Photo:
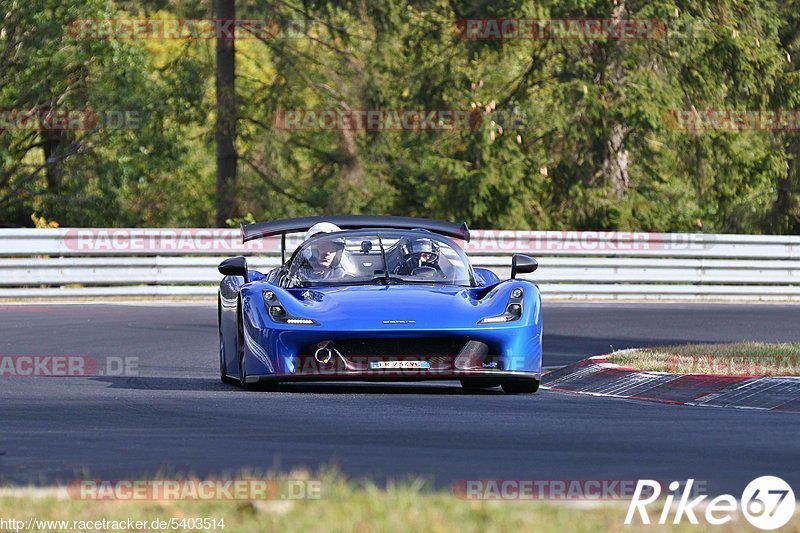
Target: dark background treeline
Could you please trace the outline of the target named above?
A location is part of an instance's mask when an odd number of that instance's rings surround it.
[[[211,226],[228,219],[267,219],[310,214],[361,213],[421,216],[467,221],[471,227],[632,229],[658,231],[800,233],[800,127],[685,131],[675,110],[766,111],[800,109],[800,1],[718,1],[424,1],[366,0],[347,2],[236,0],[237,19],[274,19],[285,32],[277,37],[235,40],[235,98],[216,98],[217,42],[212,39],[87,39],[75,34],[74,20],[135,17],[168,18],[214,18],[225,5],[174,0],[0,0],[0,110],[51,109],[91,109],[107,127],[75,130],[8,128],[0,133],[0,223],[26,225],[55,221],[64,226]],[[290,131],[273,127],[276,110],[469,110],[482,117],[475,129],[428,131]],[[658,20],[664,31],[647,39],[545,39],[463,40],[455,22],[472,18]],[[231,134],[234,175],[217,187],[217,148]]]

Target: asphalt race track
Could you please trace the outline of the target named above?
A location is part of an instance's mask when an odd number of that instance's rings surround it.
[[[511,396],[496,392],[467,394],[455,383],[391,384],[313,384],[285,386],[280,392],[247,393],[218,381],[216,310],[212,305],[39,305],[0,305],[0,355],[82,355],[96,357],[139,357],[137,377],[0,377],[0,481],[15,484],[68,482],[77,478],[128,479],[174,474],[223,475],[240,472],[334,465],[350,477],[383,480],[421,475],[442,487],[467,479],[610,480],[614,479],[705,480],[710,491],[739,493],[752,478],[774,473],[796,487],[800,481],[800,414],[676,406],[541,391],[534,396]],[[558,366],[615,348],[689,341],[800,341],[800,306],[759,305],[605,304],[550,304],[545,307],[545,366]]]

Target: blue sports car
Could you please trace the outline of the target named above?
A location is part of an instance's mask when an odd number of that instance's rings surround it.
[[[238,384],[246,390],[271,388],[282,382],[313,380],[384,381],[459,380],[466,390],[501,386],[507,393],[533,393],[539,388],[542,360],[542,321],[540,292],[534,282],[516,278],[516,274],[534,272],[538,262],[524,255],[513,255],[510,280],[501,281],[490,269],[473,268],[457,241],[470,241],[466,224],[402,217],[350,216],[292,218],[242,226],[243,241],[280,236],[282,265],[264,273],[248,269],[245,256],[232,257],[220,263],[219,270],[224,276],[219,289],[220,374],[223,382]],[[286,261],[286,234],[306,232],[305,239]]]

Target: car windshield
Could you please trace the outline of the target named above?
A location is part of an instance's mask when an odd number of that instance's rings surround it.
[[[474,286],[472,271],[466,255],[457,245],[447,238],[423,230],[377,232],[373,231],[347,231],[318,235],[303,243],[293,255],[288,268],[287,285],[293,287],[370,284],[411,284],[418,283],[465,286]]]

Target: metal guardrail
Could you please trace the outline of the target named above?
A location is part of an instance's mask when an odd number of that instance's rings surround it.
[[[508,276],[512,253],[524,253],[538,258],[541,267],[528,278],[538,281],[545,299],[656,299],[782,301],[800,301],[800,236],[771,236],[571,231],[518,231],[476,230],[470,243],[462,243],[475,266],[491,268],[502,278]],[[70,229],[0,229],[0,298],[26,299],[31,298],[57,299],[67,297],[90,298],[113,297],[212,297],[221,276],[215,268],[223,258],[239,254],[248,256],[251,269],[266,270],[280,264],[280,244],[276,238],[243,244],[237,229]],[[300,242],[297,237],[287,240],[291,250]]]

